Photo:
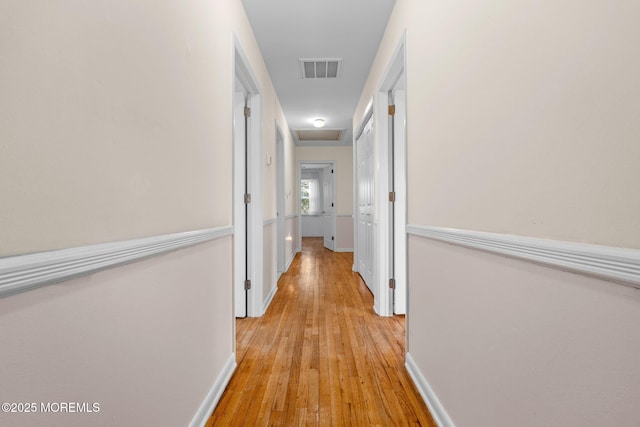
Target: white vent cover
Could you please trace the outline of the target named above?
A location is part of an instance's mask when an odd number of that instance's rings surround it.
[[[299,129],[295,131],[297,137],[300,142],[315,141],[341,141],[344,129]]]
[[[304,79],[329,78],[337,78],[340,71],[342,59],[340,58],[322,58],[318,59],[306,58],[299,58],[303,80]]]

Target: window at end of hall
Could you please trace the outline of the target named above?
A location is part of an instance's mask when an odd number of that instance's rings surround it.
[[[302,214],[310,214],[310,180],[302,179],[301,182],[301,210]]]

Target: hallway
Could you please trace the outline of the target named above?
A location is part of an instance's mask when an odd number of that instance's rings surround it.
[[[403,317],[380,317],[374,314],[372,296],[357,274],[351,271],[353,253],[333,253],[323,248],[322,238],[304,238],[302,251],[279,281],[279,290],[265,315],[260,318],[237,319],[237,369],[207,426],[310,425],[380,425],[411,425],[434,426],[433,420],[404,367],[405,323]]]

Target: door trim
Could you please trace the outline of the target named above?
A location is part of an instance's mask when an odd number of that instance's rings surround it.
[[[336,183],[337,170],[336,169],[336,162],[334,161],[322,169],[325,171],[330,168],[331,170],[331,192],[333,200],[331,208],[331,213],[329,216],[331,240],[331,244],[332,248],[330,250],[334,252],[337,246],[338,239],[337,232],[337,216],[336,212],[337,210],[336,201],[337,197],[336,192],[337,188]],[[323,239],[325,240],[328,238],[325,234],[325,216],[323,210]],[[326,203],[324,191],[324,185],[325,173],[323,173],[323,204]]]
[[[286,218],[285,189],[285,146],[284,135],[279,125],[276,120],[275,126],[276,132],[276,178],[277,186],[276,190],[277,216],[277,280],[279,280],[280,276],[286,271],[285,248],[286,244],[285,239]]]
[[[405,51],[406,35],[403,34],[397,46],[386,67],[374,98],[374,116],[376,120],[375,137],[376,155],[379,162],[378,176],[380,185],[376,190],[377,199],[378,227],[378,260],[379,274],[377,278],[380,297],[376,304],[377,313],[383,316],[393,316],[393,300],[394,292],[389,288],[391,253],[389,249],[391,244],[390,239],[391,220],[389,194],[391,187],[391,169],[388,161],[383,161],[391,158],[390,153],[388,110],[388,100],[389,92],[395,87],[396,83],[406,68],[406,55]],[[395,166],[404,173],[404,168]],[[402,262],[406,270],[406,259]],[[396,283],[396,287],[403,285]]]
[[[336,235],[336,221],[338,205],[337,198],[337,177],[338,173],[336,160],[298,160],[297,170],[296,189],[295,193],[296,195],[296,207],[298,214],[298,247],[301,252],[302,248],[302,215],[300,207],[300,198],[301,196],[300,191],[302,175],[302,165],[322,165],[331,164],[334,169],[333,190],[334,196],[336,199],[334,209],[333,211],[332,224],[333,235],[335,239],[334,242],[334,250],[337,246],[338,238]]]
[[[234,82],[232,90],[235,94],[236,79],[243,85],[248,96],[247,105],[251,110],[251,117],[248,123],[247,132],[248,136],[247,157],[247,186],[248,192],[251,196],[246,222],[244,216],[244,159],[239,159],[234,135],[233,186],[234,255],[234,308],[239,293],[244,287],[244,278],[251,280],[251,289],[246,292],[247,308],[245,315],[249,317],[258,317],[262,315],[263,273],[263,224],[262,178],[263,174],[261,136],[262,128],[261,124],[262,108],[261,88],[235,33],[233,39],[233,70]],[[244,239],[237,238],[237,227],[244,227],[246,223],[248,237],[245,244]],[[246,249],[247,253],[246,262],[244,253]],[[247,268],[247,273],[245,277],[245,264]]]

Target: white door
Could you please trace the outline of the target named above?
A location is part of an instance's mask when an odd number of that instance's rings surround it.
[[[322,192],[323,208],[322,212],[323,218],[323,227],[324,247],[330,250],[335,250],[335,213],[334,180],[334,165],[323,168],[322,179]]]
[[[356,142],[357,172],[357,204],[358,250],[357,269],[368,287],[375,296],[375,274],[376,270],[375,265],[376,244],[375,229],[375,161],[373,123],[371,118]]]

